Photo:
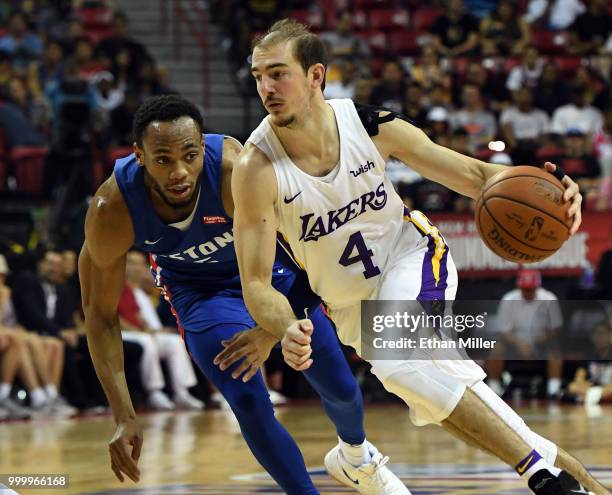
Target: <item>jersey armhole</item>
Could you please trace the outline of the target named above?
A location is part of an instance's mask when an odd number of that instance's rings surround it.
[[[363,126],[370,137],[378,135],[379,131],[379,125],[393,120],[397,118],[405,121],[413,125],[415,124],[407,116],[384,107],[358,104],[354,102],[355,108]],[[381,112],[388,112],[388,114],[383,116],[380,115]]]

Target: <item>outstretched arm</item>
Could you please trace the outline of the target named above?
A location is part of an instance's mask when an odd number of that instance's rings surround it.
[[[425,178],[441,184],[463,195],[473,198],[477,198],[484,183],[495,174],[505,169],[503,165],[490,164],[459,153],[434,143],[418,128],[403,120],[398,118],[379,125],[379,133],[372,138],[384,159],[393,156],[407,164]],[[565,175],[562,182],[565,187],[564,200],[572,203],[568,211],[568,218],[575,218],[569,234],[575,234],[581,222],[581,215],[580,208],[582,200],[578,186],[569,176]],[[547,171],[553,173],[557,166],[547,161],[545,165]]]
[[[278,218],[276,208],[277,187],[275,173],[271,164],[266,156],[252,144],[247,144],[240,156],[238,165],[234,168],[232,176],[232,193],[234,201],[234,238],[245,302],[249,311],[258,324],[281,340],[286,361],[296,369],[306,369],[310,364],[310,334],[312,330],[312,323],[308,320],[298,320],[285,295],[276,290],[272,284],[272,271],[276,250],[276,234],[278,226]]]
[[[134,481],[138,481],[140,475],[137,465],[142,443],[142,433],[135,419],[135,413],[129,393],[124,371],[123,346],[117,308],[124,283],[126,254],[133,242],[133,230],[129,214],[112,177],[100,189],[93,199],[87,214],[85,228],[85,241],[79,257],[79,269],[88,345],[94,366],[112,410],[117,429],[109,445],[111,456],[111,466],[117,478],[123,482],[122,472]],[[133,452],[128,453],[130,444]]]

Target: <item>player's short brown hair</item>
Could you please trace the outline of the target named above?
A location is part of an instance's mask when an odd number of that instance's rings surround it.
[[[252,45],[253,50],[258,47],[263,49],[288,41],[293,42],[293,55],[303,68],[306,73],[312,65],[319,63],[323,64],[327,72],[328,59],[326,47],[319,37],[311,32],[307,26],[292,19],[287,18],[276,22],[270,27],[266,33],[255,38]],[[320,89],[325,90],[325,76]]]

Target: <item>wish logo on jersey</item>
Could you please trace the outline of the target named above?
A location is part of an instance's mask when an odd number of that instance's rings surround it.
[[[326,215],[315,217],[315,213],[311,213],[301,216],[302,223],[301,236],[299,240],[310,241],[315,241],[324,236],[333,232],[350,221],[366,212],[368,208],[375,211],[382,209],[386,205],[388,196],[383,182],[373,191],[369,191],[357,198],[353,200],[340,209],[328,211]]]
[[[229,231],[220,236],[216,236],[211,240],[201,244],[192,246],[180,252],[171,254],[159,254],[156,256],[182,261],[189,261],[195,263],[216,263],[219,261],[214,259],[214,254],[234,241],[232,232]]]
[[[359,169],[355,170],[350,170],[350,172],[353,177],[357,177],[363,173],[367,172],[375,167],[375,165],[372,161],[368,160],[365,164],[360,165]]]

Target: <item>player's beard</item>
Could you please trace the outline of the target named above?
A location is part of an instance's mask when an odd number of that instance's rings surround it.
[[[273,121],[276,126],[279,127],[287,127],[294,123],[295,119],[295,115],[291,115],[283,118],[274,118],[273,116]]]
[[[145,174],[149,176],[150,183],[155,191],[166,204],[170,207],[174,209],[179,210],[189,206],[195,195],[199,192],[200,188],[201,181],[201,177],[203,173],[203,168],[195,181],[192,193],[189,198],[179,202],[173,201],[168,198],[164,192],[162,188],[152,176],[145,170]]]

